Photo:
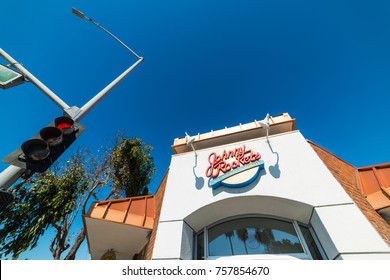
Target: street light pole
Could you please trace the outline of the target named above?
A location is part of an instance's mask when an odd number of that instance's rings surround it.
[[[30,81],[47,96],[59,107],[65,112],[65,111],[71,107],[68,105],[59,97],[31,73],[26,69],[12,57],[2,49],[0,47],[0,55],[9,63],[15,68],[26,78]],[[8,189],[13,184],[25,173],[24,169],[16,166],[10,165],[4,171],[0,173],[0,188],[4,190]]]
[[[2,49],[0,47],[0,55],[11,65],[15,68],[25,77],[30,81],[47,96],[59,107],[63,110],[68,109],[70,106],[65,103],[65,102],[46,86],[40,81],[32,74],[13,58]]]
[[[72,13],[81,18],[81,19],[85,19],[92,23],[96,26],[101,29],[114,39],[134,55],[138,60],[131,66],[96,95],[82,107],[80,109],[74,117],[74,121],[79,121],[95,106],[120,82],[133,70],[144,60],[144,58],[135,53],[135,52],[110,32],[99,24],[90,18],[85,16],[84,13],[72,7]]]
[[[86,114],[90,112],[90,110],[94,107],[120,82],[132,71],[144,60],[142,57],[138,60],[131,66],[120,75],[108,85],[83,106],[80,109],[79,113],[73,118],[75,122],[77,122],[81,120]]]
[[[141,59],[142,58],[138,55],[131,49],[125,44],[120,40],[113,34],[109,31],[103,27],[98,23],[97,23],[90,18],[86,17],[82,12],[72,7],[72,13],[81,18],[89,21],[99,28],[101,29],[108,34],[123,46],[127,49],[135,56],[139,59]]]
[[[19,63],[15,60],[3,50],[0,47],[0,55],[36,86],[58,106],[63,110],[63,112],[76,122],[82,119],[88,113],[118,84],[144,60],[144,58],[138,55],[109,31],[91,19],[87,17],[81,12],[72,7],[73,13],[81,18],[86,19],[104,31],[108,34],[133,54],[138,60],[115,79],[91,99],[83,106],[79,108],[75,106],[71,107],[67,104],[53,92],[48,88]],[[25,175],[26,169],[11,165],[4,170],[4,171],[0,173],[0,189],[6,190],[20,178]]]
[[[22,168],[16,166],[10,165],[4,171],[0,173],[0,188],[4,190],[6,190],[20,178],[24,174],[25,170]]]

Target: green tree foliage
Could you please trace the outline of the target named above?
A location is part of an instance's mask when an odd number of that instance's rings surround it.
[[[113,186],[117,187],[127,197],[143,194],[143,195],[148,194],[148,189],[147,187],[155,175],[155,170],[153,158],[151,156],[152,147],[143,143],[141,139],[137,138],[131,138],[127,139],[120,136],[119,135],[117,144],[113,150],[111,155],[112,175]]]
[[[60,224],[65,222],[65,217],[76,210],[79,197],[84,193],[88,185],[87,178],[84,170],[80,164],[80,159],[79,155],[74,155],[70,163],[65,166],[66,170],[59,175],[60,170],[53,170],[40,174],[14,186],[11,190],[15,197],[15,201],[4,212],[0,213],[1,226],[0,229],[0,240],[1,252],[0,257],[10,254],[13,258],[17,258],[21,253],[36,246],[39,239],[50,226]]]
[[[139,138],[126,138],[118,136],[113,149],[106,149],[103,156],[93,156],[83,151],[78,151],[72,155],[68,161],[64,162],[44,173],[36,175],[10,188],[15,197],[15,201],[4,212],[0,213],[0,258],[7,256],[17,259],[21,253],[36,247],[39,239],[49,228],[56,232],[49,249],[52,253],[54,259],[60,259],[63,253],[68,250],[64,259],[73,260],[84,239],[86,234],[84,226],[80,230],[70,245],[71,226],[76,218],[80,218],[80,212],[84,215],[91,200],[103,200],[115,197],[131,196],[148,193],[147,186],[153,178],[155,173],[154,161],[151,155],[152,147],[144,144]]]

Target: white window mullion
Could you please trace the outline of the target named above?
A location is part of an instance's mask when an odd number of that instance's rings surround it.
[[[303,234],[300,229],[299,225],[296,220],[293,220],[293,225],[294,227],[298,237],[306,255],[308,255],[311,260],[312,258],[312,257],[309,249],[307,245],[304,237]]]
[[[206,227],[204,227],[204,254],[204,259],[207,260],[209,256],[208,247],[208,228]]]
[[[316,246],[319,251],[321,256],[324,260],[328,258],[316,234],[313,229],[313,228],[309,227],[311,228],[308,228],[309,231],[313,239]]]

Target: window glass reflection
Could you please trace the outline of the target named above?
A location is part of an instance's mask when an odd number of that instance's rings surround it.
[[[225,256],[240,255],[265,254],[304,253],[303,249],[300,243],[292,223],[279,220],[264,218],[243,218],[226,222],[215,226],[209,229],[208,234],[209,252],[209,256]]]
[[[300,224],[300,229],[305,240],[307,246],[310,252],[313,259],[314,260],[321,260],[323,259],[321,254],[314,240],[313,236],[312,236],[308,227],[301,225]]]
[[[202,233],[198,235],[197,242],[197,259],[200,260],[204,260],[204,234],[202,231]]]

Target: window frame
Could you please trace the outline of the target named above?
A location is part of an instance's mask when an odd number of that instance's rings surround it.
[[[319,251],[322,258],[326,260],[326,256],[320,243],[314,231],[310,225],[304,224],[297,221],[280,217],[265,215],[252,214],[248,215],[241,215],[227,218],[223,219],[204,227],[196,233],[194,235],[194,259],[197,259],[198,251],[198,236],[203,233],[204,234],[203,243],[204,256],[203,260],[221,260],[228,259],[230,260],[235,259],[239,260],[268,259],[266,260],[273,259],[277,260],[280,259],[292,259],[313,260],[313,256],[312,256],[300,227],[301,226],[307,227]],[[253,254],[245,255],[223,256],[209,256],[208,230],[213,227],[227,222],[247,218],[264,218],[277,221],[289,222],[293,225],[295,232],[302,247],[304,253],[295,253],[273,254]]]

